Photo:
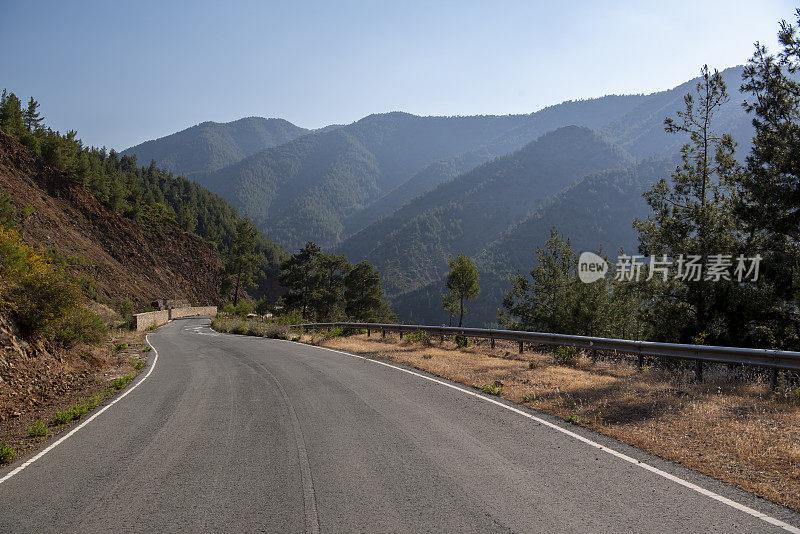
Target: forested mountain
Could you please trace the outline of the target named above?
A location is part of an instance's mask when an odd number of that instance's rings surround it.
[[[481,295],[469,305],[468,324],[477,326],[495,322],[504,293],[509,287],[509,274],[518,271],[526,274],[535,263],[535,249],[543,246],[553,226],[570,239],[575,251],[603,251],[614,262],[621,246],[629,253],[636,251],[638,240],[632,225],[634,218],[647,216],[649,209],[641,194],[660,178],[674,170],[677,159],[644,161],[623,169],[613,169],[589,175],[551,198],[534,213],[510,228],[477,255],[476,264],[481,274]],[[441,324],[447,322],[447,313],[442,310],[441,295],[444,290],[444,279],[440,278],[423,287],[397,296],[393,302],[393,309],[402,319],[427,324]]]
[[[196,180],[222,195],[250,216],[264,230],[291,249],[297,248],[310,238],[323,246],[332,246],[345,236],[344,217],[363,208],[427,165],[442,158],[462,153],[488,141],[526,121],[528,116],[420,117],[404,113],[388,113],[367,117],[355,123],[335,130],[304,136],[281,146],[267,149],[216,172],[193,176]]]
[[[283,144],[309,132],[309,130],[297,126],[283,119],[269,119],[258,117],[249,117],[226,123],[204,122],[181,131],[158,139],[148,141],[122,151],[122,155],[136,155],[138,161],[146,164],[155,159],[158,166],[174,173],[189,176],[197,173],[213,171],[234,163],[265,148]]]
[[[678,153],[682,145],[687,142],[687,135],[675,135],[665,132],[663,125],[665,117],[672,116],[684,107],[684,95],[694,92],[699,78],[695,78],[669,90],[655,93],[644,97],[636,107],[605,125],[600,131],[639,159],[654,156],[667,156]],[[742,106],[745,97],[739,92],[744,67],[738,66],[726,69],[721,74],[730,94],[730,100],[719,109],[714,119],[716,128],[721,132],[729,133],[739,145],[739,154],[743,157],[749,149],[753,130],[751,122]]]
[[[309,241],[347,255],[351,261],[371,260],[379,269],[386,290],[402,320],[411,318],[431,299],[432,316],[439,316],[438,290],[429,290],[441,281],[447,257],[460,251],[476,257],[487,287],[481,300],[471,306],[482,309],[467,321],[494,321],[496,302],[488,300],[501,298],[509,271],[529,268],[535,247],[544,243],[553,223],[577,245],[585,248],[629,246],[632,242],[632,213],[642,206],[641,187],[672,171],[653,161],[632,167],[635,159],[671,158],[687,140],[686,134],[665,134],[663,120],[683,107],[685,94],[694,90],[698,78],[670,90],[647,95],[626,95],[560,103],[528,115],[460,117],[422,117],[396,112],[370,116],[346,126],[321,129],[252,153],[216,170],[192,173],[191,178],[216,192],[253,219],[260,229],[292,251]],[[738,91],[743,67],[735,67],[722,72],[732,95],[715,116],[717,130],[731,134],[740,144],[737,158],[747,153],[753,127],[741,107],[743,97]],[[582,206],[579,214],[562,206],[566,197]],[[629,167],[625,173],[595,174],[616,167]],[[550,205],[575,216],[563,218]],[[586,174],[595,176],[577,184]]]
[[[376,222],[344,242],[336,249],[349,257],[369,259],[382,273],[385,288],[391,296],[417,288],[442,276],[448,255],[460,252],[470,255],[479,253],[511,225],[523,219],[550,197],[589,173],[630,164],[632,160],[625,152],[588,128],[571,126],[549,133],[511,154],[482,165],[415,199],[390,217]]]
[[[542,109],[529,115],[526,120],[483,145],[478,146],[458,155],[436,161],[416,173],[382,197],[361,211],[349,215],[345,221],[346,233],[353,233],[367,226],[381,217],[390,215],[408,201],[469,170],[492,159],[514,151],[544,134],[564,126],[575,125],[597,129],[631,110],[647,97],[640,95],[628,95],[622,96],[612,95],[599,98],[576,101],[569,101]]]

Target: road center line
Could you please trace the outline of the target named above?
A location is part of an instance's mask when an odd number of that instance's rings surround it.
[[[38,460],[53,449],[66,440],[97,417],[121,400],[133,391],[147,379],[153,371],[156,365],[158,358],[158,353],[155,347],[149,341],[149,335],[146,335],[146,342],[152,349],[155,355],[153,362],[145,376],[135,384],[102,408],[94,413],[65,435],[25,462],[10,472],[0,479],[0,484],[10,479]]]
[[[594,441],[523,410],[483,395],[426,375],[385,362],[334,349],[292,341],[289,342],[296,344],[313,347],[361,359],[370,362],[392,368],[447,387],[504,408],[564,434],[572,438],[646,470],[694,491],[794,534],[800,534],[800,529],[773,517],[692,483],[688,481],[615,450],[604,446]]]

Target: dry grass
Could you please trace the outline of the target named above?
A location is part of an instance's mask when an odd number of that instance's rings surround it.
[[[572,367],[556,365],[551,354],[541,352],[518,355],[516,345],[499,342],[493,351],[486,342],[458,350],[452,342],[441,343],[438,338],[411,341],[362,335],[340,338],[305,335],[303,341],[377,358],[403,363],[469,385],[502,383],[502,397],[522,404],[526,394],[526,406],[564,419],[569,418],[581,425],[794,509],[800,511],[800,397],[797,390],[783,390],[783,395],[771,392],[765,384],[757,380],[731,379],[732,372],[722,367],[706,371],[704,384],[692,384],[690,372],[648,368],[640,371],[628,362],[618,360],[593,362],[584,356]]]

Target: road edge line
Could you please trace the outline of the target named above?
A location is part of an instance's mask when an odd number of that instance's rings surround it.
[[[158,358],[158,352],[154,346],[149,342],[149,334],[146,334],[145,339],[146,343],[152,348],[155,357],[150,368],[143,378],[109,403],[93,414],[59,439],[11,471],[0,479],[0,485],[13,477],[38,460],[92,421],[137,388],[148,378],[155,368]]]
[[[488,397],[487,396],[421,373],[382,361],[326,347],[293,341],[288,342],[313,347],[357,358],[395,369],[447,387],[504,408],[564,434],[572,438],[664,478],[719,502],[740,511],[794,534],[800,534],[800,529],[792,525],[709,490],[620,452],[610,448],[521,409]]]

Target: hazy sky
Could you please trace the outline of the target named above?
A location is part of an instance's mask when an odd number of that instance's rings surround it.
[[[746,62],[757,39],[774,49],[779,19],[794,19],[795,2],[782,0],[654,2],[581,1],[327,2],[166,2],[33,2],[0,0],[0,87],[40,100],[49,125],[59,130],[75,128],[86,143],[120,149],[209,120],[228,121],[247,116],[280,117],[309,128],[335,123],[349,123],[371,113],[400,110],[423,115],[457,115],[527,113],[565,100],[623,93],[645,93],[670,88],[695,76],[703,63],[721,69]]]

